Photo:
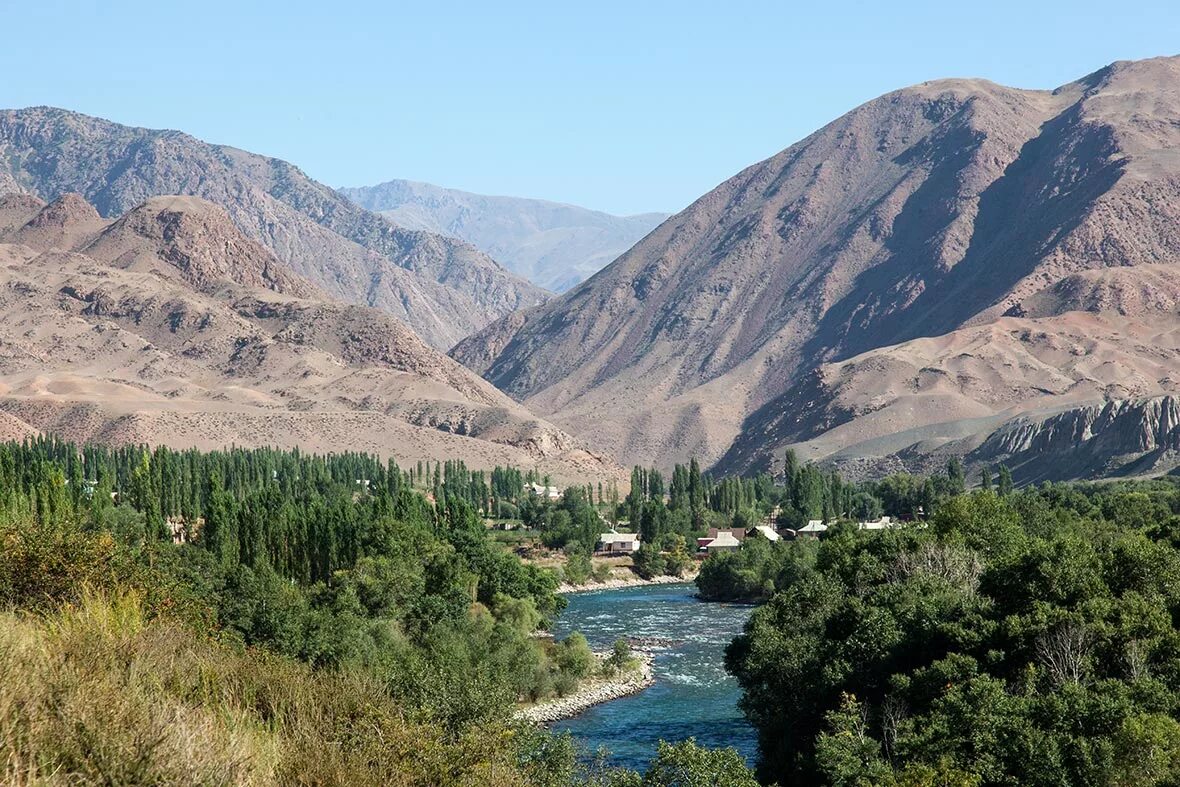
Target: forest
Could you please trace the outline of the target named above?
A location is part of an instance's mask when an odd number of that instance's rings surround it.
[[[473,499],[479,492],[475,478],[459,465],[426,473],[355,453],[321,457],[277,450],[172,451],[165,448],[76,446],[48,437],[0,445],[0,756],[4,784],[440,784],[645,785],[704,783],[754,784],[735,752],[705,750],[689,741],[663,747],[646,774],[614,770],[576,750],[573,740],[512,720],[518,703],[571,690],[590,667],[588,646],[579,634],[558,642],[539,635],[564,605],[553,573],[523,563],[489,539]],[[501,470],[492,479],[520,494],[514,471]]]
[[[714,597],[755,595],[765,600],[727,651],[727,666],[743,688],[742,708],[759,732],[761,781],[786,785],[1168,785],[1180,783],[1180,516],[1180,484],[1176,478],[1082,484],[1047,484],[1017,490],[984,474],[972,491],[939,490],[955,473],[912,486],[934,492],[923,496],[924,515],[894,530],[864,531],[837,523],[818,540],[758,544],[732,556],[708,559],[697,582]]]

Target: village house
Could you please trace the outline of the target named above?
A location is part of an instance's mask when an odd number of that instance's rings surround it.
[[[781,540],[780,534],[774,530],[770,525],[759,525],[747,532],[748,536],[760,535],[770,542],[776,542]]]
[[[561,491],[555,486],[549,486],[533,483],[528,485],[528,491],[535,497],[554,501],[561,499]]]
[[[807,524],[795,531],[796,537],[818,537],[829,528],[822,520],[815,520],[809,520]]]
[[[704,547],[705,551],[710,555],[722,552],[738,551],[742,545],[742,541],[737,538],[732,531],[720,531],[715,538],[708,540]]]
[[[732,551],[738,549],[746,537],[746,531],[742,529],[726,529],[710,528],[707,536],[696,539],[698,552]]]
[[[600,535],[596,549],[598,554],[619,555],[631,555],[640,548],[640,540],[637,533],[620,533],[612,531]]]
[[[858,522],[858,529],[865,530],[879,530],[892,528],[897,526],[897,523],[893,522],[890,516],[883,516],[878,520]]]

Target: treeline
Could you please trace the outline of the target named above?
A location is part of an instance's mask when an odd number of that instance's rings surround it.
[[[770,594],[727,653],[727,666],[743,687],[742,707],[759,731],[762,781],[788,785],[1170,785],[1180,783],[1180,501],[1180,483],[1171,479],[1147,482],[1056,484],[1014,491],[1008,482],[938,499],[926,521],[894,530],[864,531],[838,524],[818,540],[758,546],[739,555]]]
[[[0,444],[0,751],[5,782],[18,783],[212,783],[633,785],[645,776],[584,764],[568,736],[554,736],[512,721],[516,703],[568,692],[598,668],[584,638],[575,634],[559,642],[536,635],[564,605],[553,573],[521,562],[489,540],[477,503],[484,487],[515,490],[529,475],[507,468],[484,477],[458,464],[406,469],[364,454],[317,456],[278,450],[172,451],[164,448],[79,446],[48,438]],[[685,744],[660,755],[669,773],[705,772],[732,757]]]

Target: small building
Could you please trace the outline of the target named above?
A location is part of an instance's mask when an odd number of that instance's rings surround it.
[[[796,537],[818,537],[829,528],[822,520],[809,520],[806,525],[796,530]]]
[[[547,486],[533,483],[528,485],[528,491],[535,497],[550,500],[557,500],[561,498],[561,491],[555,486]]]
[[[711,540],[715,539],[724,533],[727,533],[740,542],[744,541],[747,535],[746,529],[737,528],[727,529],[709,528],[707,537]]]
[[[596,551],[600,553],[616,555],[631,555],[640,548],[640,540],[637,533],[620,533],[613,531],[601,534],[599,538]]]
[[[738,551],[741,547],[742,543],[732,532],[722,530],[715,537],[709,540],[704,546],[707,553],[711,555],[722,552]]]
[[[770,525],[758,525],[748,531],[747,535],[752,536],[756,534],[760,535],[770,542],[776,542],[781,540],[780,534],[774,530]]]
[[[881,530],[895,527],[897,523],[893,522],[890,516],[882,516],[879,520],[859,522],[858,529],[865,530]]]

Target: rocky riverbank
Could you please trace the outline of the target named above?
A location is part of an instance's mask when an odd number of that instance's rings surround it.
[[[645,579],[633,573],[625,576],[614,575],[608,579],[600,582],[592,580],[582,585],[575,585],[567,583],[561,583],[557,589],[558,593],[567,594],[653,585],[688,583],[694,581],[696,577],[696,571],[690,571],[679,577],[664,575],[654,577],[650,579]]]
[[[596,705],[637,693],[653,684],[655,680],[651,654],[635,653],[637,664],[611,678],[598,678],[584,681],[575,692],[564,697],[547,700],[522,708],[515,714],[517,719],[543,724],[573,717]]]

